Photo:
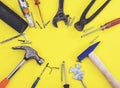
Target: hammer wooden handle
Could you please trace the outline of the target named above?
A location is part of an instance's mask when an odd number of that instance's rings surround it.
[[[105,66],[100,60],[94,53],[95,52],[91,52],[88,56],[89,56],[91,60],[97,67],[102,73],[106,78],[112,86],[112,88],[120,88],[120,84],[118,82],[107,69]]]

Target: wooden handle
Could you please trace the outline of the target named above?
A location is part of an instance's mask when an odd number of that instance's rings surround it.
[[[118,82],[107,69],[97,56],[92,52],[87,56],[89,56],[91,60],[97,67],[102,73],[112,86],[112,88],[120,88],[120,84]]]

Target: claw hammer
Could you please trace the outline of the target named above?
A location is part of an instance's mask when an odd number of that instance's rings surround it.
[[[101,61],[97,55],[95,55],[95,53],[93,51],[97,46],[100,42],[98,42],[94,44],[89,47],[82,53],[77,57],[79,61],[82,61],[87,55],[89,57],[91,61],[92,61],[101,72],[105,77],[111,85],[112,87],[113,88],[120,88],[120,84],[119,83],[112,75]]]
[[[4,79],[0,82],[0,88],[5,88],[9,82],[9,81],[12,77],[21,67],[27,60],[31,59],[35,59],[37,62],[37,63],[41,65],[44,61],[41,57],[40,58],[36,51],[32,48],[28,46],[15,46],[17,47],[13,47],[13,49],[19,49],[26,50],[26,53],[23,60],[19,63],[15,69]]]

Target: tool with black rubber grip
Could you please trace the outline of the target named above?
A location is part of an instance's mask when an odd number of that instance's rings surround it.
[[[28,25],[24,20],[13,11],[3,3],[0,1],[0,19],[4,21],[6,23],[17,31],[17,32],[22,33],[24,32]]]

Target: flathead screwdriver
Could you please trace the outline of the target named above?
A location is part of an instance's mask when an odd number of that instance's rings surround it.
[[[39,6],[40,3],[39,0],[34,0],[35,4],[36,5],[37,5],[40,17],[44,28],[45,28],[45,26],[43,18],[41,12],[41,10]]]
[[[118,24],[120,24],[120,18],[118,18],[116,19],[106,23],[98,28],[88,33],[82,35],[81,38],[85,37],[86,36],[91,34],[100,30],[104,30],[112,27]]]

